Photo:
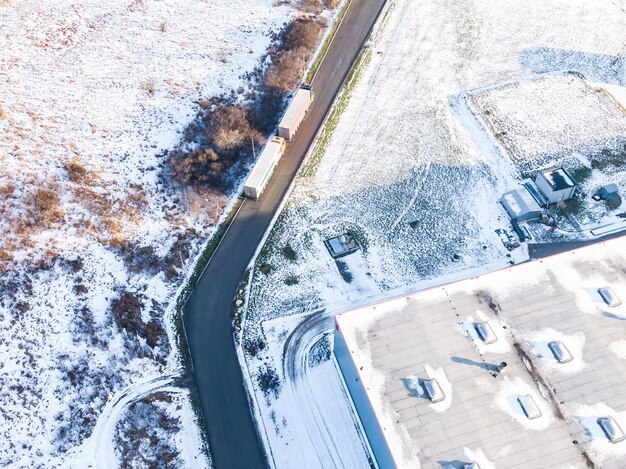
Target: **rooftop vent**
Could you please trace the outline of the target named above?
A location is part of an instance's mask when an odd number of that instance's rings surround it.
[[[598,288],[598,292],[602,298],[605,303],[610,307],[614,307],[618,306],[622,304],[621,300],[618,298],[610,287]]]
[[[493,343],[497,341],[497,337],[488,323],[484,322],[477,322],[473,324],[478,335],[485,344],[489,344]]]
[[[524,396],[518,396],[517,400],[527,418],[531,420],[541,417],[542,413],[536,404],[533,398],[529,394]]]
[[[439,402],[445,399],[445,395],[436,379],[429,379],[423,381],[423,385],[424,389],[430,400],[434,403]]]
[[[613,443],[616,443],[625,440],[625,434],[615,420],[611,417],[602,417],[597,420],[598,424],[603,430],[608,439]]]
[[[559,341],[551,341],[548,345],[553,354],[555,359],[560,363],[565,363],[569,362],[573,360],[573,356],[565,346]]]

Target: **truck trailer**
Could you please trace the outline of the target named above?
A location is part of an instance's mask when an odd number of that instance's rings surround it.
[[[283,155],[285,147],[285,139],[276,136],[265,146],[244,185],[244,193],[246,197],[253,199],[258,199],[266,186],[275,168]]]
[[[294,136],[300,124],[304,118],[309,107],[314,98],[314,95],[310,85],[302,85],[296,93],[279,124],[278,131],[279,136],[289,140]]]

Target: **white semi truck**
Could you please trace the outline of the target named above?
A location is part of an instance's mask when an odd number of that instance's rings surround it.
[[[285,141],[283,138],[274,136],[271,140],[265,147],[261,153],[252,171],[244,184],[244,193],[246,197],[253,199],[258,199],[266,186],[275,168],[283,155],[285,147]]]
[[[302,85],[296,93],[279,124],[278,131],[279,136],[289,140],[294,136],[300,124],[304,118],[309,107],[314,98],[313,90],[310,85]]]

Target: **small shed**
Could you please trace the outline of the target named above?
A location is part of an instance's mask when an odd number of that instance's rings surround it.
[[[568,200],[572,198],[576,190],[577,184],[573,177],[563,168],[552,168],[538,173],[535,179],[535,183],[544,196],[545,196],[549,203],[553,203]]]
[[[606,200],[618,194],[618,189],[616,185],[612,183],[602,187],[600,191],[600,197],[604,200]]]
[[[500,201],[503,206],[513,221],[520,222],[539,219],[542,213],[542,209],[537,202],[526,189],[516,189],[506,193],[502,196]]]
[[[339,236],[325,240],[324,243],[332,257],[336,259],[345,256],[354,252],[359,249],[359,246],[354,238],[348,234],[344,234]]]

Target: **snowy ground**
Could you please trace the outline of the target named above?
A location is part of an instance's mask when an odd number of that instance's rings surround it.
[[[171,321],[175,296],[203,241],[210,235],[228,202],[226,196],[166,190],[159,181],[162,154],[180,141],[182,131],[198,113],[198,101],[245,86],[244,75],[257,66],[272,38],[295,10],[287,4],[276,6],[274,0],[196,1],[168,0],[157,2],[138,0],[86,1],[82,2],[16,0],[0,2],[0,185],[3,202],[0,209],[0,390],[1,466],[10,467],[82,467],[120,461],[123,456],[112,445],[118,416],[127,419],[124,405],[156,391],[150,384],[180,369]],[[155,404],[155,412],[166,417],[179,467],[207,466],[186,393],[179,391],[174,401]],[[110,306],[122,297],[127,299],[114,318]]]
[[[626,206],[610,207],[603,201],[595,201],[591,198],[603,186],[610,183],[616,184],[620,194],[626,194],[626,164],[623,156],[626,151],[626,111],[603,86],[604,82],[590,83],[578,72],[569,73],[565,71],[552,74],[543,74],[538,78],[525,79],[470,92],[467,96],[472,111],[484,124],[485,130],[508,157],[513,160],[512,172],[533,179],[539,170],[562,166],[572,174],[579,184],[579,192],[572,213],[580,227],[587,227],[623,221],[617,215],[625,212]]]
[[[623,104],[626,97],[623,54],[623,31],[626,24],[626,14],[620,2],[556,1],[426,1],[392,0],[362,59],[360,69],[340,100],[341,115],[328,121],[293,188],[293,192],[259,256],[251,280],[243,344],[268,443],[277,462],[293,454],[284,438],[274,436],[274,421],[287,421],[289,436],[298,441],[310,440],[311,414],[292,402],[290,390],[301,385],[284,368],[293,350],[285,346],[287,335],[267,334],[268,324],[278,324],[284,316],[322,311],[324,316],[399,291],[414,289],[465,270],[485,271],[527,258],[522,248],[507,252],[494,230],[508,227],[508,221],[497,203],[502,193],[518,186],[521,175],[476,118],[464,97],[470,91],[523,80],[538,74],[575,70],[611,94]],[[322,241],[346,233],[354,235],[362,250],[336,261],[331,258]],[[326,448],[303,448],[298,461],[319,468]],[[259,387],[259,377],[270,369],[279,392],[265,394]],[[335,438],[346,438],[355,428],[347,417],[340,426],[335,420]],[[311,326],[310,341],[328,331],[321,322]],[[328,394],[342,402],[342,388]],[[546,121],[560,118],[547,112]]]

